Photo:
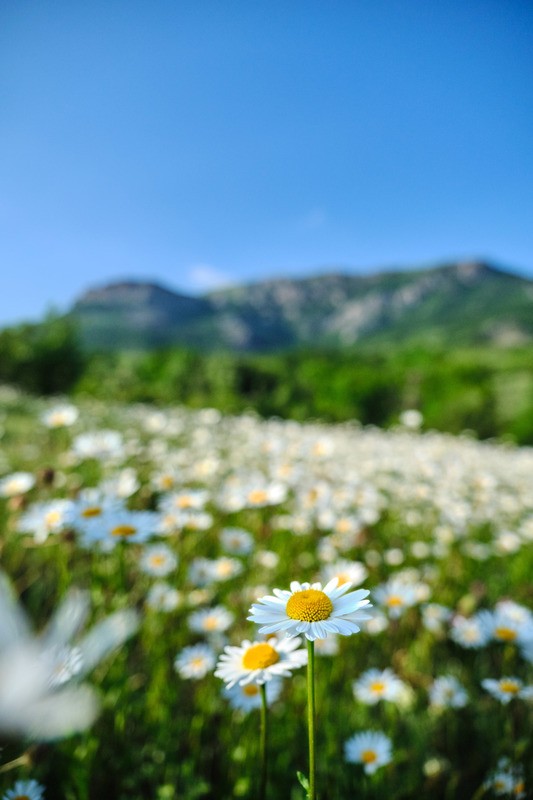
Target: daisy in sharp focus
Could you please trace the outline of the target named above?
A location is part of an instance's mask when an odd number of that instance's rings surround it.
[[[243,686],[253,683],[260,685],[277,676],[289,677],[293,670],[307,664],[307,651],[299,648],[302,640],[298,638],[283,638],[273,637],[264,642],[251,642],[245,639],[240,646],[226,646],[223,653],[219,658],[215,675],[225,681],[229,689],[236,684]]]
[[[380,732],[370,731],[365,731],[355,735],[345,742],[345,760],[349,763],[354,763],[363,765],[365,773],[369,775],[375,773],[379,767],[386,765],[392,760],[392,744],[390,739],[384,734]]]
[[[338,587],[338,578],[334,578],[323,587],[321,583],[310,584],[293,581],[290,585],[290,591],[273,589],[274,596],[266,596],[259,599],[258,603],[252,605],[248,619],[262,626],[258,632],[267,634],[282,631],[287,636],[292,637],[302,634],[310,641],[326,638],[330,634],[352,635],[360,630],[358,623],[371,618],[365,612],[371,605],[367,598],[369,591],[362,589],[351,592],[352,583],[346,582]]]

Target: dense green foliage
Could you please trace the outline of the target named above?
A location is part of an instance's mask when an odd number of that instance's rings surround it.
[[[422,412],[426,427],[457,433],[469,428],[482,438],[507,436],[521,444],[533,444],[533,347],[499,348],[488,345],[476,348],[401,347],[397,346],[352,349],[304,350],[265,355],[222,352],[209,354],[176,348],[144,352],[84,354],[77,343],[74,329],[66,319],[51,319],[44,325],[24,326],[0,332],[0,381],[16,384],[29,391],[44,394],[70,393],[126,402],[137,401],[164,404],[180,403],[195,408],[210,406],[231,414],[252,408],[263,417],[276,416],[300,420],[317,419],[334,422],[358,418],[363,424],[394,425],[403,409],[416,408]]]

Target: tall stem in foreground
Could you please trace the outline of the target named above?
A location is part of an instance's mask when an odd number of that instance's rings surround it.
[[[267,774],[267,710],[266,687],[263,683],[260,687],[261,702],[260,715],[260,750],[261,766],[260,777],[259,800],[265,800],[266,796]]]
[[[308,796],[309,800],[316,800],[316,792],[315,785],[316,773],[315,750],[315,690],[314,667],[314,641],[307,640],[308,659],[307,674],[307,688],[308,696],[307,700],[308,712],[309,759],[309,791]]]

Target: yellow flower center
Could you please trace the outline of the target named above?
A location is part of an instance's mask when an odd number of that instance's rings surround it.
[[[243,657],[242,662],[243,667],[250,670],[263,669],[272,665],[279,661],[279,655],[277,651],[267,643],[260,643],[251,646],[246,652]]]
[[[386,687],[385,683],[382,681],[374,681],[370,686],[371,691],[376,693],[379,694],[383,693]]]
[[[494,633],[495,637],[500,640],[510,642],[514,641],[517,637],[517,632],[509,628],[503,626],[495,628]]]
[[[509,680],[501,680],[499,687],[501,691],[512,694],[515,694],[520,691],[520,687],[515,681]]]
[[[122,537],[126,538],[135,534],[137,529],[133,526],[125,524],[119,525],[112,529],[111,535],[117,537]]]
[[[16,800],[30,800],[29,796],[27,795],[18,795],[13,799]]]
[[[351,521],[345,518],[337,520],[336,526],[336,530],[340,533],[345,533],[349,532],[351,528]]]
[[[205,662],[203,657],[196,657],[191,660],[191,666],[196,667],[203,667]]]
[[[86,518],[90,518],[102,515],[102,509],[96,505],[92,507],[87,507],[81,512],[81,516]]]
[[[170,489],[172,488],[174,484],[174,480],[172,476],[168,475],[164,475],[161,479],[161,484],[162,488],[166,489]]]
[[[253,684],[250,684],[243,687],[242,688],[243,693],[248,696],[256,696],[259,692],[259,687]]]
[[[150,559],[150,563],[151,565],[156,567],[163,566],[166,562],[166,557],[162,555],[152,555]]]
[[[61,514],[57,511],[50,511],[45,514],[45,521],[48,526],[52,526],[58,524],[61,520]]]
[[[391,595],[387,600],[386,602],[389,607],[397,607],[402,605],[403,603],[402,598],[396,595]]]
[[[209,616],[204,619],[204,629],[209,631],[213,631],[218,629],[218,621],[216,617],[212,616]]]
[[[192,498],[188,495],[184,495],[177,498],[176,503],[177,507],[182,509],[189,508],[192,506]]]
[[[350,578],[348,574],[346,573],[338,573],[336,576],[338,580],[338,586],[340,586],[348,582],[349,582]]]
[[[312,589],[297,591],[289,598],[286,608],[286,613],[290,618],[301,621],[312,622],[324,620],[329,618],[333,609],[333,605],[330,599],[323,591]]]
[[[364,750],[361,754],[361,761],[365,764],[369,764],[373,763],[377,760],[377,756],[374,750]]]
[[[248,494],[248,499],[251,504],[258,504],[267,502],[268,496],[265,490],[253,490]]]

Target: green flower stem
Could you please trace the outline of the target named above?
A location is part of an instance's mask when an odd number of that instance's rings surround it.
[[[261,764],[260,777],[259,800],[265,800],[266,796],[267,774],[267,710],[266,687],[264,683],[260,687],[261,700],[260,717],[260,752]]]
[[[316,779],[315,744],[315,694],[314,663],[314,641],[307,640],[308,661],[307,672],[308,708],[308,725],[309,747],[309,791],[308,796],[309,800],[316,800],[316,791],[315,787]]]

